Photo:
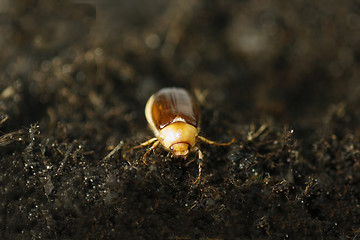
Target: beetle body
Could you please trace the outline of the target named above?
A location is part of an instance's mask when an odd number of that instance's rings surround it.
[[[192,149],[193,151],[197,141],[198,134],[199,118],[198,107],[195,101],[192,97],[186,90],[178,88],[164,88],[149,98],[145,108],[145,114],[150,127],[156,137],[164,148],[169,151],[175,156],[187,156]]]
[[[225,146],[233,143],[234,139],[228,143],[217,143],[198,135],[200,120],[198,106],[195,100],[185,89],[179,88],[164,88],[159,91],[150,97],[145,108],[145,115],[149,125],[155,136],[155,137],[134,148],[145,146],[152,144],[148,151],[143,155],[143,160],[145,163],[145,156],[160,144],[161,144],[164,149],[172,153],[173,156],[186,158],[190,152],[198,152],[199,172],[198,177],[194,183],[195,183],[200,179],[203,161],[203,154],[197,146],[198,140],[214,145],[221,145]]]

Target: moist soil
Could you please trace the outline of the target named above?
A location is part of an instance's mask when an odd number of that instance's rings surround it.
[[[360,239],[360,2],[355,0],[335,1],[209,1],[203,0],[143,1],[79,1],[1,0],[0,6],[0,239]],[[160,147],[145,157],[146,164],[141,160],[147,148],[131,149],[154,136],[147,127],[144,110],[147,99],[159,89],[172,86],[185,88],[199,100],[201,115],[200,135],[218,142],[225,142],[235,138],[231,146],[216,146],[198,143],[205,159],[201,181],[193,185],[198,172],[196,154],[192,153],[186,159],[174,158]]]

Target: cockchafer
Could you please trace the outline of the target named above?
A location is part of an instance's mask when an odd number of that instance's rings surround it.
[[[146,146],[152,144],[142,158],[143,161],[146,165],[145,156],[155,149],[160,144],[175,157],[181,157],[186,158],[190,152],[197,152],[198,156],[198,176],[194,182],[195,185],[200,180],[203,164],[203,154],[197,144],[199,140],[212,145],[227,146],[234,142],[234,137],[230,142],[224,143],[219,143],[208,139],[202,136],[199,136],[200,127],[199,126],[200,121],[198,104],[192,96],[185,89],[179,88],[163,88],[148,99],[145,109],[145,115],[149,125],[155,136],[155,137],[148,140],[133,148],[134,149]]]

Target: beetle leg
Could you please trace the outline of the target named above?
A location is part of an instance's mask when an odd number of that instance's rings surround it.
[[[192,183],[195,184],[200,180],[202,171],[203,163],[203,155],[200,149],[198,149],[198,176],[194,182]]]
[[[155,138],[156,140],[152,145],[145,153],[142,158],[143,163],[147,165],[147,162],[145,160],[146,155],[147,155],[156,148],[159,144],[160,142],[156,139],[158,138]],[[155,140],[151,141],[150,140],[153,140],[151,139],[148,141],[146,142],[149,142],[150,141],[151,142],[145,145],[144,146],[148,145]]]
[[[232,138],[232,140],[226,143],[220,143],[213,141],[210,140],[204,137],[200,136],[198,136],[199,139],[204,142],[211,145],[223,146],[227,146],[232,144],[235,140],[235,138]]]
[[[143,147],[149,145],[159,139],[155,138],[157,137],[153,138],[152,138],[136,146],[131,148],[131,149],[135,149]]]

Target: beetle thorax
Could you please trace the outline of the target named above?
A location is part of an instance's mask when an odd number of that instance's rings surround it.
[[[160,142],[166,149],[171,151],[175,156],[186,156],[195,145],[196,143],[198,133],[197,129],[193,126],[184,122],[173,122],[159,131],[159,135],[158,138]]]

